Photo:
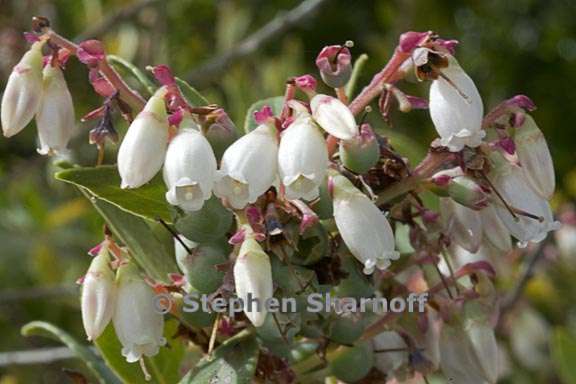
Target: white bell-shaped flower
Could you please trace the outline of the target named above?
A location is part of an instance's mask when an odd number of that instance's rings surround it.
[[[449,235],[454,242],[470,252],[475,253],[478,251],[482,240],[482,222],[478,212],[462,205],[449,198],[441,198],[440,201],[442,223],[446,234]]]
[[[195,211],[201,209],[205,201],[211,197],[213,185],[217,175],[217,162],[213,151],[208,141],[200,132],[196,124],[191,119],[187,118],[182,123],[179,131],[169,144],[166,154],[163,171],[164,181],[168,189],[166,193],[166,199],[170,204],[178,206],[186,211]]]
[[[2,98],[0,117],[4,136],[9,137],[13,136],[20,132],[32,119],[38,110],[41,101],[42,93],[42,63],[43,59],[41,50],[44,43],[43,41],[34,43],[28,52],[26,52],[20,61],[13,69],[10,75],[5,89]]]
[[[59,67],[48,64],[43,70],[43,93],[40,105],[36,117],[36,122],[40,147],[37,151],[43,155],[57,153],[66,149],[68,143],[73,133],[75,125],[75,113],[72,98],[62,71]]]
[[[269,257],[262,249],[256,240],[252,236],[248,236],[241,245],[240,251],[233,270],[235,282],[236,293],[239,298],[243,300],[244,310],[245,314],[255,327],[259,327],[264,323],[267,313],[266,308],[268,300],[272,298],[273,294],[273,287],[271,266]]]
[[[93,259],[82,283],[81,304],[81,308],[83,324],[88,340],[95,340],[100,336],[112,318],[113,312],[115,307],[116,287],[114,274],[109,265],[110,259],[107,245],[103,244],[101,249]]]
[[[553,195],[555,188],[555,174],[553,162],[545,137],[531,116],[525,114],[523,124],[517,128],[514,138],[518,158],[524,174],[531,187],[543,198],[549,200]]]
[[[148,101],[143,109],[131,124],[120,146],[118,153],[118,169],[122,179],[121,188],[138,188],[151,180],[162,167],[164,160],[168,143],[168,119],[164,99],[165,89],[161,87]]]
[[[325,177],[329,161],[328,152],[324,138],[320,130],[309,116],[301,116],[294,121],[282,134],[278,152],[278,163],[280,178],[286,189],[286,197],[291,200],[302,198],[306,200],[312,200],[319,196],[319,186]]]
[[[344,176],[337,175],[333,177],[334,189],[333,205],[334,209],[334,218],[341,237],[350,251],[364,266],[364,274],[371,274],[375,268],[385,269],[391,264],[391,260],[398,260],[399,254],[395,249],[395,243],[393,231],[385,216],[371,200],[352,185]]]
[[[166,341],[163,336],[164,324],[163,316],[155,305],[156,301],[154,290],[140,277],[137,267],[131,263],[120,266],[117,275],[117,296],[116,305],[113,317],[113,323],[116,334],[122,346],[122,354],[128,362],[136,362],[144,356],[155,356]]]
[[[349,108],[338,99],[327,95],[319,94],[314,96],[310,102],[313,118],[323,129],[331,135],[339,139],[346,140],[350,140],[359,134],[359,130],[353,115]]]
[[[514,217],[508,209],[503,204],[496,202],[495,206],[497,214],[509,231],[519,242],[519,246],[525,246],[527,242],[540,242],[545,238],[548,232],[559,228],[559,223],[555,221],[548,201],[536,194],[525,179],[524,174],[521,168],[512,164],[506,163],[497,168],[491,176],[495,187],[510,206],[542,219],[541,221],[537,219],[518,214]]]
[[[214,187],[214,192],[218,197],[227,199],[228,203],[235,209],[242,209],[249,203],[254,203],[256,199],[272,186],[276,179],[277,174],[278,146],[275,128],[267,124],[263,124],[240,138],[227,148],[223,155],[219,172],[219,178]]]
[[[393,377],[396,370],[408,363],[409,356],[407,344],[397,331],[385,331],[374,337],[373,342],[375,353],[375,365],[378,370],[387,375],[387,377]],[[382,351],[384,350],[392,350],[390,351]],[[396,349],[397,351],[392,351]]]
[[[497,214],[495,207],[493,205],[489,205],[478,212],[482,221],[482,226],[484,235],[484,239],[499,250],[505,252],[509,252],[512,248],[511,234]]]
[[[482,101],[478,91],[473,81],[463,70],[455,59],[451,55],[448,59],[448,67],[441,69],[443,75],[432,81],[430,89],[429,106],[431,118],[440,137],[440,145],[448,147],[450,151],[456,152],[462,150],[464,146],[477,147],[486,133],[482,129],[483,107]]]

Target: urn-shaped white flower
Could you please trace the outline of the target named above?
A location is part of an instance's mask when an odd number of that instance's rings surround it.
[[[43,70],[43,93],[40,105],[36,117],[36,122],[40,147],[38,151],[42,155],[57,153],[65,149],[69,141],[72,136],[75,125],[75,113],[72,98],[62,71],[59,67],[48,64]]]
[[[334,196],[333,200],[334,218],[341,237],[350,251],[364,266],[364,273],[371,274],[375,268],[384,269],[391,265],[391,260],[396,260],[400,255],[395,249],[395,243],[393,231],[386,217],[370,199],[353,186],[349,180],[339,174],[332,177]]]
[[[38,110],[42,95],[42,54],[41,49],[45,42],[35,42],[27,53],[26,52],[20,61],[13,69],[10,75],[2,97],[0,116],[4,136],[9,137],[13,136],[20,132],[32,119]]]
[[[81,306],[82,318],[84,327],[88,340],[95,340],[100,336],[112,318],[115,305],[116,290],[114,274],[109,265],[110,259],[108,248],[105,242],[98,253],[93,259],[82,283]]]
[[[210,198],[217,173],[217,162],[213,151],[208,141],[198,129],[197,125],[187,117],[181,124],[179,131],[169,144],[166,154],[163,171],[164,181],[168,189],[166,193],[166,199],[170,204],[178,206],[186,211],[195,211],[201,208],[206,200]]]
[[[539,196],[547,200],[551,198],[555,189],[555,174],[553,162],[545,137],[531,116],[525,114],[523,124],[517,128],[514,138],[518,158],[524,174],[529,184]]]
[[[478,212],[462,205],[449,198],[441,198],[440,202],[442,223],[445,233],[450,236],[454,242],[470,252],[475,253],[479,250],[482,239],[482,221]]]
[[[530,186],[527,181],[521,168],[515,165],[507,163],[503,163],[492,173],[492,183],[509,205],[514,208],[539,218],[533,218],[518,214],[514,217],[510,211],[502,204],[495,200],[495,206],[497,214],[511,234],[519,241],[519,246],[525,246],[527,242],[540,242],[545,238],[548,232],[559,228],[559,223],[555,221],[548,201],[538,195]]]
[[[118,169],[122,180],[121,188],[137,188],[150,181],[162,167],[164,160],[168,143],[168,123],[167,114],[163,97],[166,91],[162,87],[149,99],[144,108],[130,125],[118,151]]]
[[[267,313],[266,308],[267,302],[273,295],[273,288],[271,266],[269,257],[262,249],[256,240],[252,236],[248,236],[244,241],[241,246],[239,254],[234,266],[234,275],[236,292],[237,296],[243,300],[245,314],[255,327],[259,327],[264,323]]]
[[[448,67],[442,69],[442,75],[432,82],[430,89],[429,104],[430,115],[440,138],[441,145],[448,147],[450,151],[460,151],[464,146],[475,147],[479,145],[486,132],[482,131],[483,105],[478,91],[473,81],[463,70],[455,59],[451,55],[448,59]]]
[[[166,341],[163,335],[164,321],[163,316],[155,307],[155,292],[140,276],[137,267],[131,263],[127,263],[119,268],[117,275],[117,297],[113,320],[114,328],[117,336],[122,345],[122,354],[128,362],[136,362],[144,356],[153,356],[157,354],[160,346],[164,345]]]
[[[375,365],[378,370],[390,377],[394,376],[395,371],[405,364],[407,364],[409,360],[408,346],[398,332],[394,331],[384,331],[373,338],[373,342],[375,353]],[[378,353],[379,350],[391,350],[390,352]]]
[[[281,181],[285,185],[286,197],[290,199],[299,199],[312,200],[319,196],[319,185],[325,178],[329,161],[328,152],[324,138],[319,128],[309,116],[304,115],[296,119],[282,134],[278,154],[278,164]]]
[[[359,130],[353,115],[349,108],[338,99],[328,95],[318,94],[313,97],[310,104],[314,120],[327,132],[331,135],[339,139],[345,140],[349,140],[358,135]]]
[[[482,226],[484,235],[484,239],[499,250],[505,252],[509,252],[512,248],[511,234],[499,217],[494,206],[490,205],[479,211],[482,222]]]
[[[267,124],[262,124],[252,131],[241,137],[228,148],[223,155],[219,172],[219,178],[214,187],[214,193],[221,198],[225,198],[234,209],[242,209],[249,203],[255,202],[257,198],[269,189],[275,181],[277,173],[278,147],[275,128]]]

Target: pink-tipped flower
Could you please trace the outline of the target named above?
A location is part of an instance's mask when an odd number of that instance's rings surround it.
[[[107,244],[103,244],[100,248],[97,255],[93,258],[82,284],[81,304],[82,318],[84,327],[88,340],[95,340],[100,336],[112,318],[115,305],[116,290],[114,274],[110,267],[110,257]]]
[[[34,43],[28,52],[26,52],[20,61],[14,68],[11,73],[2,97],[1,110],[0,109],[2,129],[5,137],[10,137],[15,135],[21,131],[32,119],[38,110],[41,101],[42,93],[42,62],[43,60],[41,51],[44,41],[39,41]]]
[[[145,107],[131,124],[122,142],[118,152],[118,168],[122,181],[121,188],[137,188],[150,181],[162,167],[168,142],[168,118],[163,97],[166,89],[161,88],[148,101]]]
[[[273,286],[271,266],[269,257],[253,237],[247,236],[242,245],[234,266],[234,276],[236,292],[237,296],[243,300],[245,314],[254,326],[259,327],[264,323],[267,314],[266,307],[267,302],[273,295]]]
[[[430,89],[429,106],[430,114],[435,127],[440,137],[440,143],[451,151],[456,152],[462,150],[464,146],[474,147],[479,146],[485,133],[482,129],[483,107],[482,100],[473,81],[463,70],[455,59],[449,55],[448,60],[448,67],[441,69],[442,75],[432,82]]]
[[[318,94],[312,98],[310,104],[314,120],[327,132],[331,135],[339,139],[345,140],[349,140],[358,135],[359,131],[356,122],[352,113],[346,105],[336,98],[326,95]]]
[[[537,194],[547,200],[551,198],[555,189],[555,174],[553,162],[545,137],[530,115],[525,114],[523,124],[516,129],[514,139],[516,146],[516,150],[524,176]]]
[[[68,143],[73,133],[75,125],[75,113],[71,95],[69,91],[61,69],[57,66],[53,66],[49,64],[43,69],[43,94],[41,102],[36,118],[36,122],[40,147],[37,151],[43,155],[57,153],[66,149]]]
[[[399,254],[395,249],[394,233],[386,217],[370,199],[353,186],[351,182],[342,175],[334,175],[333,179],[334,183],[334,198],[333,202],[335,223],[344,242],[350,251],[364,266],[364,274],[371,274],[377,268],[382,270],[387,268],[393,260],[398,259]]]
[[[223,155],[219,172],[220,179],[215,183],[214,192],[218,197],[227,199],[228,203],[235,209],[242,209],[249,203],[253,203],[272,186],[276,178],[277,172],[278,146],[275,128],[268,124],[263,124],[240,138],[229,147]]]
[[[121,265],[117,273],[117,297],[113,320],[114,328],[119,341],[122,345],[122,354],[128,362],[136,362],[144,356],[150,357],[156,355],[160,349],[166,342],[163,336],[164,324],[163,316],[156,307],[157,299],[153,288],[147,284],[139,274],[138,268],[131,262]]]
[[[324,180],[329,162],[327,147],[322,133],[320,129],[308,115],[300,115],[287,129],[283,131],[278,152],[278,160],[279,174],[282,182],[285,186],[286,196],[290,200],[302,198],[306,200],[312,200],[319,196],[319,185]]]
[[[333,88],[339,88],[345,86],[348,82],[351,76],[352,71],[351,56],[348,46],[333,45],[324,47],[317,57],[316,60],[316,65],[320,72],[323,81],[329,86]]]
[[[217,173],[217,164],[215,156],[210,144],[200,131],[198,127],[189,117],[185,117],[180,126],[180,130],[170,143],[167,150],[163,171],[164,181],[168,189],[166,193],[166,199],[170,204],[178,206],[186,211],[195,211],[201,209],[205,201],[211,197],[213,186]]]

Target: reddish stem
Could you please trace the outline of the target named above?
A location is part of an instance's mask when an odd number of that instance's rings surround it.
[[[100,72],[118,91],[121,98],[133,107],[139,110],[143,109],[146,101],[139,93],[129,87],[120,76],[108,63],[105,59],[98,62],[98,68]],[[68,50],[71,54],[76,55],[79,46],[77,45],[48,28],[45,33],[51,42]]]

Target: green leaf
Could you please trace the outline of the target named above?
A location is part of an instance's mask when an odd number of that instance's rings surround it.
[[[107,55],[107,59],[110,64],[124,72],[133,76],[144,88],[150,96],[154,94],[156,87],[156,85],[151,81],[149,77],[144,74],[141,70],[131,63],[118,56],[114,55]]]
[[[177,77],[175,77],[176,82],[182,94],[188,103],[194,106],[205,106],[210,104],[207,99],[202,96],[197,90],[184,80]]]
[[[354,61],[351,77],[345,88],[345,92],[347,97],[351,99],[355,92],[358,80],[361,75],[365,65],[368,59],[369,58],[367,54],[362,54]]]
[[[65,331],[50,323],[39,321],[33,321],[23,326],[21,332],[23,336],[42,336],[54,339],[64,344],[80,359],[84,362],[97,378],[100,383],[105,384],[120,384],[121,382],[107,366],[101,358],[89,347],[81,344]]]
[[[144,362],[153,379],[148,383],[168,384],[177,383],[180,376],[180,365],[185,353],[185,346],[177,339],[170,339],[171,336],[175,334],[178,324],[176,320],[172,319],[165,322],[164,335],[168,340],[169,345],[161,348],[158,354],[152,357],[145,357]],[[121,378],[123,383],[130,384],[136,384],[144,382],[144,376],[138,363],[128,363],[121,353],[122,346],[117,338],[112,324],[109,324],[102,335],[94,343],[102,355],[109,367]]]
[[[551,352],[555,366],[557,367],[558,373],[561,379],[564,384],[572,384],[576,383],[576,365],[573,363],[576,359],[576,338],[569,333],[565,328],[555,328],[551,342]]]
[[[279,115],[282,110],[284,102],[284,96],[276,96],[257,101],[250,106],[248,110],[245,119],[244,128],[245,134],[251,131],[257,127],[257,124],[254,118],[254,112],[259,110],[266,105],[270,106],[272,110],[274,115]]]
[[[221,384],[251,384],[256,367],[259,349],[255,337],[244,331],[233,337],[227,340],[215,350],[211,358],[205,358],[180,381],[180,384],[204,384],[208,383]]]
[[[216,242],[225,236],[232,223],[233,217],[230,211],[223,207],[219,199],[214,196],[205,202],[201,210],[194,212],[187,213],[175,220],[175,227],[180,233],[190,240],[200,243],[209,243]]]
[[[158,281],[165,283],[170,283],[169,274],[174,273],[178,271],[175,261],[174,255],[167,253],[168,246],[159,240],[147,221],[118,208],[117,206],[96,198],[90,198],[90,194],[84,188],[80,188],[83,193],[87,196],[104,219],[116,237],[129,248],[131,254],[139,265],[144,269],[149,276]]]
[[[121,181],[116,166],[105,166],[83,168],[79,167],[65,170],[56,173],[54,178],[87,189],[91,195],[108,202],[131,214],[152,220],[160,218],[171,223],[171,208],[165,199],[165,195],[166,189],[160,175],[142,187],[135,189],[124,189],[120,188]]]

